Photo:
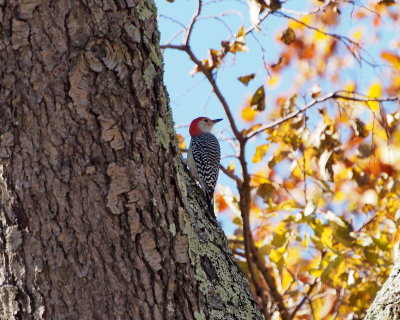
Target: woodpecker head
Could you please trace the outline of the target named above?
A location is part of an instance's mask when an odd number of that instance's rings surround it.
[[[200,117],[195,119],[191,122],[191,124],[189,130],[191,136],[193,137],[206,133],[210,133],[215,123],[216,123],[222,120],[223,119],[218,119],[212,120],[206,117]]]

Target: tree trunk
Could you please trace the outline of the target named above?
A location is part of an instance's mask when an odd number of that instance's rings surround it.
[[[395,265],[389,277],[375,298],[374,301],[368,311],[365,320],[400,320],[400,258]]]
[[[155,21],[155,8],[152,1],[126,0],[32,0],[10,1],[0,0],[1,37],[0,92],[0,319],[262,319],[252,298],[246,280],[233,259],[220,227],[210,223],[202,194],[183,169],[176,143],[167,96],[162,81],[162,59],[158,48],[159,36]]]

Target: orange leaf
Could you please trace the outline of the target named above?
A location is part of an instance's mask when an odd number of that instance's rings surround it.
[[[395,68],[399,70],[400,70],[400,56],[397,55],[391,52],[387,51],[383,51],[381,54],[381,58],[389,62]]]

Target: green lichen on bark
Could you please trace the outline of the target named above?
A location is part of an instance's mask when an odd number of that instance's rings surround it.
[[[162,118],[158,118],[156,129],[156,140],[159,145],[163,147],[165,148],[163,149],[169,150],[171,139],[169,130],[167,126]]]
[[[138,14],[138,18],[141,20],[146,20],[152,16],[156,11],[153,1],[139,1],[138,6],[137,4],[136,9]]]
[[[175,238],[176,234],[176,225],[173,223],[169,225],[169,230],[173,237],[174,236]]]
[[[205,314],[202,312],[196,312],[195,310],[194,314],[194,318],[197,320],[206,320]]]
[[[195,271],[195,278],[199,284],[199,288],[206,300],[207,310],[199,310],[207,315],[207,319],[240,319],[244,320],[253,319],[262,319],[262,316],[251,295],[246,279],[236,263],[228,246],[225,236],[220,228],[210,221],[205,210],[206,206],[201,207],[201,192],[187,192],[189,210],[185,214],[184,219],[185,223],[185,227],[184,231],[188,237],[189,245],[189,256]],[[184,184],[186,181],[187,188],[197,188],[182,169],[182,176],[178,184]]]

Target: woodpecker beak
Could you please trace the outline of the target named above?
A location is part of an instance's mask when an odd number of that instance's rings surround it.
[[[216,120],[212,120],[212,121],[214,124],[219,122],[223,120],[224,119],[214,119]]]

